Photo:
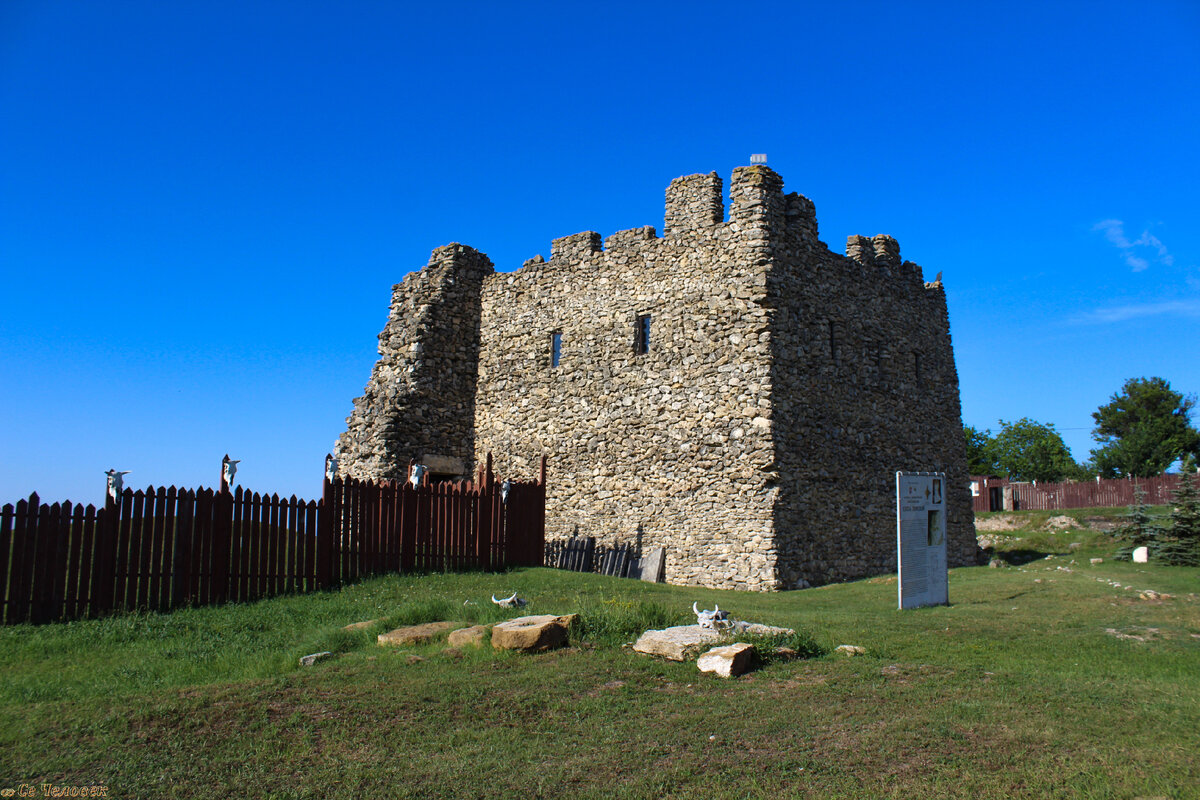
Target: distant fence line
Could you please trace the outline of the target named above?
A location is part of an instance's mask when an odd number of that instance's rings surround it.
[[[1128,506],[1135,502],[1135,493],[1138,488],[1145,492],[1145,503],[1153,506],[1172,503],[1172,495],[1179,483],[1179,476],[1173,473],[1147,478],[1128,478],[1056,483],[1038,483],[1012,482],[1007,479],[981,476],[972,476],[973,506],[976,512],[1008,510],[1055,510],[1079,508]]]
[[[42,504],[37,494],[0,510],[0,623],[38,623],[100,616],[114,611],[157,610],[255,600],[281,594],[315,591],[374,574],[431,570],[500,569],[510,566],[541,566],[545,544],[545,457],[538,480],[497,482],[489,456],[476,481],[411,484],[406,481],[326,480],[322,500],[311,501],[230,490],[160,488],[125,492],[101,508],[66,503]]]

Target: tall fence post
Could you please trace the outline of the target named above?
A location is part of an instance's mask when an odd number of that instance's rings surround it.
[[[233,498],[227,481],[222,480],[222,489],[214,499],[213,510],[213,535],[212,558],[213,603],[222,604],[228,601],[229,595],[230,567],[229,563],[232,535]]]
[[[193,490],[186,490],[179,493],[175,526],[174,547],[171,566],[171,607],[176,608],[182,607],[190,603],[191,587],[191,567],[192,539],[196,513],[195,494]]]
[[[92,588],[90,610],[91,616],[98,617],[112,610],[114,606],[114,593],[118,535],[120,523],[120,511],[125,503],[125,493],[118,498],[106,495],[105,507],[97,512],[98,517],[96,529],[95,552],[92,564]]]
[[[0,624],[11,622],[11,600],[9,600],[9,590],[12,582],[9,557],[12,545],[12,539],[14,526],[15,510],[13,504],[6,504],[0,512]]]
[[[315,579],[317,587],[322,589],[329,588],[333,583],[333,552],[334,522],[337,512],[334,501],[334,481],[327,475],[323,483],[322,496],[317,509],[317,530]]]

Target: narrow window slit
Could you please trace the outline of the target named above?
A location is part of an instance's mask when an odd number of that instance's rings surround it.
[[[650,351],[651,333],[651,315],[638,315],[635,336],[635,354],[645,354]]]

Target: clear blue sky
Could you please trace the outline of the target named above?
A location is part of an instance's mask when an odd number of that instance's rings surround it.
[[[340,2],[0,1],[0,268],[6,301],[0,319],[0,503],[38,492],[45,498],[101,502],[106,468],[129,470],[133,486],[213,484],[224,452],[242,460],[238,477],[248,488],[313,497],[319,492],[323,460],[369,376],[392,285],[427,262],[430,249],[457,240],[487,252],[500,270],[511,270],[567,233],[662,224],[663,191],[680,174],[730,171],[762,151],[787,184],[815,201],[823,241],[842,253],[847,235],[889,233],[928,276],[944,272],[966,423],[985,428],[1025,416],[1057,425],[1078,460],[1089,456],[1091,413],[1130,377],[1160,375],[1188,394],[1200,390],[1200,3],[1173,2],[649,4]]]

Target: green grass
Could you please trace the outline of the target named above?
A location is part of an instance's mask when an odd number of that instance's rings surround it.
[[[1200,570],[1112,562],[1112,536],[1090,529],[1051,532],[1039,512],[1027,512],[1020,528],[994,535],[996,555],[1038,554],[1002,569],[979,567],[951,571],[950,606],[898,612],[894,576],[773,595],[673,587],[544,569],[506,573],[383,577],[332,592],[241,605],[0,630],[0,790],[25,784],[108,785],[110,798],[524,797],[1187,798],[1200,795]],[[623,648],[644,628],[692,621],[691,601],[728,608],[735,617],[795,628],[805,659],[773,662],[730,682]],[[532,656],[436,644],[395,650],[375,645],[375,635],[396,625],[443,619],[482,623],[531,613],[581,613],[569,648]],[[488,600],[515,591],[531,601],[526,609],[503,611]],[[311,668],[298,668],[298,657],[327,649],[339,655]],[[867,655],[849,659],[833,651],[839,643],[864,646]],[[378,619],[369,629],[347,633],[342,625]],[[1142,598],[1145,588],[1172,596]]]

